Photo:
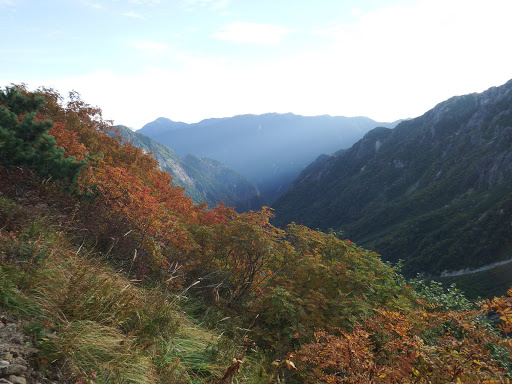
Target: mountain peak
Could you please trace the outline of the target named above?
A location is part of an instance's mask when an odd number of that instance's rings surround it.
[[[153,134],[157,134],[163,131],[170,130],[182,129],[187,127],[189,124],[181,122],[176,122],[168,118],[163,117],[159,117],[152,122],[145,125],[137,131],[144,131],[143,133],[147,135],[149,131]]]

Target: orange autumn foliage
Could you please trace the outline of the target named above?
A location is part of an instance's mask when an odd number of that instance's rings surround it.
[[[428,312],[424,310],[417,310],[407,313],[377,310],[375,315],[358,324],[350,331],[335,329],[330,331],[320,330],[315,333],[315,342],[303,346],[297,354],[298,367],[303,373],[306,383],[443,383],[456,382],[469,383],[486,382],[501,383],[507,373],[507,368],[499,359],[510,355],[512,347],[478,320],[478,313],[469,311],[456,311]],[[505,356],[499,355],[498,350],[504,351]]]
[[[504,333],[508,334],[512,333],[512,288],[509,288],[506,295],[507,296],[495,297],[491,300],[488,299],[480,304],[483,309],[491,313],[499,315],[500,322],[498,326]]]
[[[103,121],[100,108],[92,107],[81,100],[78,94],[72,91],[66,104],[60,95],[51,89],[42,89],[37,92],[46,99],[47,103],[39,115],[39,119],[51,119],[55,125],[49,132],[56,140],[58,146],[64,148],[66,157],[73,156],[78,160],[86,160],[87,164],[83,169],[78,180],[81,197],[80,208],[88,210],[79,215],[98,235],[106,239],[111,238],[125,255],[125,265],[136,253],[137,263],[145,264],[141,274],[149,268],[155,269],[169,264],[172,260],[171,253],[190,249],[196,245],[186,229],[186,225],[203,221],[211,223],[221,219],[222,213],[219,209],[209,213],[205,205],[195,206],[190,198],[184,195],[183,189],[172,185],[172,178],[169,173],[160,170],[157,161],[137,148],[124,141],[108,121]]]
[[[278,380],[285,372],[299,383],[371,383],[499,382],[510,369],[511,345],[478,320],[481,312],[433,310],[411,298],[413,290],[400,283],[395,269],[383,263],[377,254],[363,249],[351,242],[292,223],[284,230],[271,226],[272,210],[266,207],[257,212],[237,213],[234,208],[221,205],[209,209],[206,204],[194,205],[181,188],[173,186],[170,174],[159,169],[157,161],[122,139],[109,122],[102,119],[100,110],[83,102],[75,92],[66,104],[54,90],[44,89],[39,91],[48,101],[38,117],[42,120],[50,119],[55,123],[50,132],[65,151],[65,156],[87,161],[78,179],[78,193],[55,196],[55,200],[68,198],[61,205],[71,218],[65,225],[74,235],[90,242],[124,270],[140,278],[159,277],[171,288],[187,286],[198,296],[249,322],[251,335],[263,349],[280,358],[269,380]],[[486,302],[482,308],[501,316],[503,332],[512,330],[512,290],[509,296]],[[225,380],[232,379],[243,359],[239,359],[226,371]]]

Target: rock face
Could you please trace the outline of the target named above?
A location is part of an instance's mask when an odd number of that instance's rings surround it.
[[[420,117],[402,122],[395,129],[378,128],[371,131],[351,148],[305,170],[294,183],[290,190],[274,204],[277,215],[276,224],[283,225],[290,221],[301,222],[314,228],[343,230],[347,237],[382,254],[384,258],[392,261],[405,260],[405,273],[425,272],[433,273],[464,268],[474,268],[511,257],[512,241],[512,80],[503,86],[491,88],[483,93],[454,97],[440,104]]]
[[[23,323],[17,319],[2,314],[1,307],[0,309],[0,383],[25,384],[65,384],[65,380],[60,377],[58,373],[49,373],[50,377],[46,377],[35,368],[37,349],[32,346],[31,341],[22,332]]]
[[[29,361],[33,356],[36,351],[34,348],[26,347],[24,343],[25,338],[18,328],[16,323],[4,316],[3,320],[0,324],[0,378],[15,383],[26,382],[26,377],[29,372]]]

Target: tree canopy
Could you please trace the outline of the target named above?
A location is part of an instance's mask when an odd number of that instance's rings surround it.
[[[0,164],[7,166],[24,166],[32,169],[43,178],[66,179],[72,184],[76,182],[79,173],[86,161],[75,161],[74,157],[64,158],[64,148],[58,148],[55,138],[47,132],[55,126],[50,120],[41,120],[37,118],[37,112],[41,109],[45,102],[43,97],[32,94],[24,94],[14,87],[8,87],[0,91]]]

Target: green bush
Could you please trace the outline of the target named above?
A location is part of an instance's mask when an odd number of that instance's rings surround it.
[[[57,147],[55,139],[46,132],[54,126],[50,120],[40,121],[36,120],[37,112],[45,102],[42,97],[36,97],[32,94],[27,97],[14,87],[7,87],[0,92],[0,165],[9,166],[22,166],[35,170],[38,175],[44,178],[66,179],[73,184],[77,179],[78,175],[85,164],[84,160],[77,163],[73,157],[63,158],[64,149]]]

